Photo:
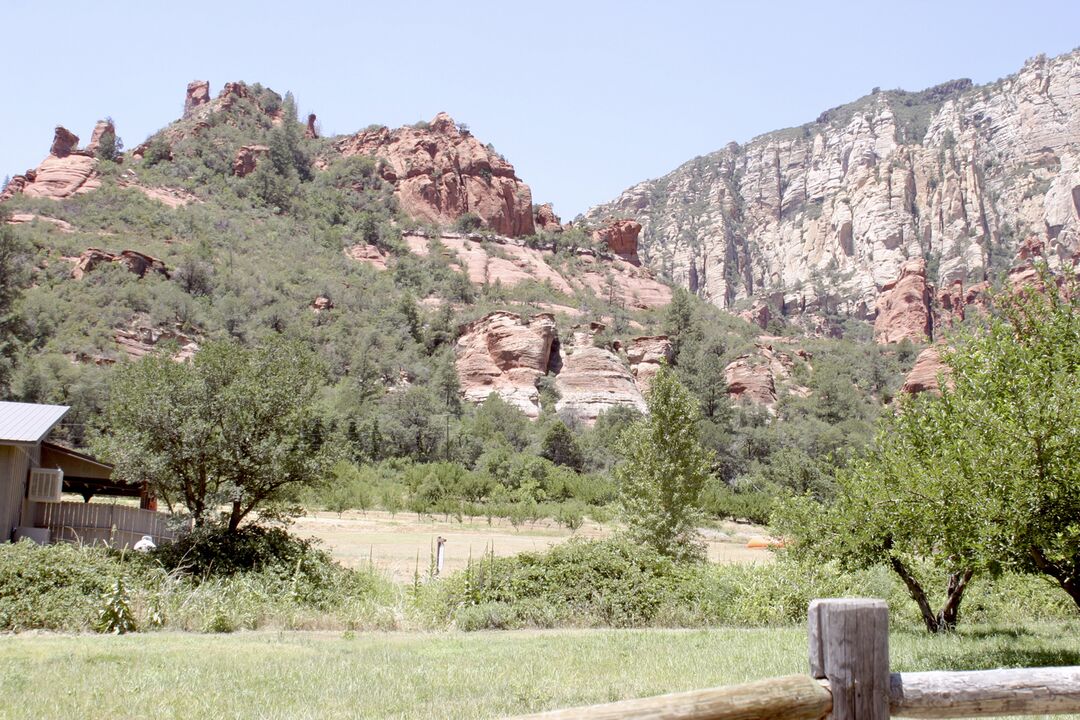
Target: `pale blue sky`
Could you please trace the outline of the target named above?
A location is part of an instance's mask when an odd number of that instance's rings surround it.
[[[533,189],[535,202],[552,201],[565,220],[641,180],[662,175],[688,159],[760,133],[812,120],[823,110],[866,94],[872,87],[917,89],[962,76],[984,83],[1016,71],[1028,56],[1065,53],[1080,44],[1080,3],[1075,0],[1008,2],[757,2],[513,2],[411,2],[253,1],[61,0],[0,0],[0,34],[5,62],[3,124],[0,130],[0,176],[20,173],[45,157],[55,124],[64,124],[86,141],[96,119],[111,114],[128,148],[180,115],[186,83],[207,78],[215,95],[227,80],[258,81],[282,93],[292,89],[303,112],[317,112],[324,132],[347,133],[377,122],[396,127],[446,111],[504,154]]]

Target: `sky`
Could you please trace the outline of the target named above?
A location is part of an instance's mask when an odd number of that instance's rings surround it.
[[[295,93],[302,115],[317,113],[324,134],[354,132],[376,122],[394,127],[448,112],[504,155],[533,190],[534,202],[552,202],[565,221],[642,180],[661,176],[694,157],[772,130],[812,121],[822,111],[865,95],[874,87],[916,90],[962,76],[983,84],[1017,71],[1029,57],[1065,53],[1080,45],[1080,3],[1075,0],[832,2],[576,1],[420,2],[385,0],[379,2],[186,0],[182,3],[153,0],[0,0],[0,40],[6,67],[0,118],[0,178],[36,166],[47,154],[55,124],[62,124],[87,141],[96,120],[110,115],[129,149],[180,116],[188,81],[207,79],[215,96],[225,82],[241,80]]]

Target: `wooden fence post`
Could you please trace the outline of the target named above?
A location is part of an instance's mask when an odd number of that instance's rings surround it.
[[[885,601],[864,599],[813,600],[809,607],[809,650],[810,672],[813,677],[827,680],[832,694],[832,711],[830,717],[834,720],[887,720],[889,716],[889,693],[890,685],[888,643],[888,609]]]

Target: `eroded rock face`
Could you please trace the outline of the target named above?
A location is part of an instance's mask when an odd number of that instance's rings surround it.
[[[874,325],[874,337],[877,342],[883,344],[897,343],[906,338],[918,344],[933,338],[933,289],[928,284],[926,278],[926,262],[918,258],[903,265],[897,278],[883,286],[876,304],[877,315]]]
[[[96,267],[106,263],[119,263],[125,266],[128,270],[142,278],[152,271],[168,278],[169,274],[164,262],[151,256],[132,250],[125,250],[118,254],[113,253],[97,248],[88,248],[77,259],[70,276],[76,280],[81,279]]]
[[[79,137],[62,126],[57,126],[55,130],[53,143],[50,148],[50,155],[60,158],[64,158],[72,153],[77,151],[79,141]]]
[[[136,360],[156,350],[159,344],[169,341],[176,343],[179,347],[172,357],[177,361],[185,361],[191,359],[198,352],[199,344],[196,339],[179,331],[144,325],[136,323],[127,328],[114,330],[113,337],[120,350],[131,360]]]
[[[612,219],[593,233],[594,240],[605,245],[610,251],[635,266],[640,265],[638,254],[638,239],[642,226],[638,221],[626,219]]]
[[[770,338],[759,338],[755,352],[740,356],[726,366],[724,371],[728,394],[734,401],[762,406],[772,412],[781,391],[804,398],[810,394],[809,389],[794,382],[791,378],[797,358],[808,363],[811,355],[802,349],[793,350],[794,355],[775,349],[773,343],[760,341]]]
[[[234,158],[232,165],[232,170],[233,174],[239,177],[243,177],[254,171],[260,158],[269,154],[269,147],[265,145],[247,145],[239,148]]]
[[[308,115],[305,132],[305,137],[309,139],[315,139],[319,137],[318,131],[316,125],[317,119],[316,114],[312,113]]]
[[[541,313],[528,320],[517,314],[506,312],[493,312],[463,327],[456,345],[456,367],[464,400],[480,404],[492,393],[498,394],[502,399],[518,408],[528,417],[534,419],[540,415],[539,393],[536,386],[537,380],[547,372],[556,335],[554,316]]]
[[[914,366],[907,376],[901,389],[903,393],[914,394],[928,391],[937,393],[940,389],[938,378],[939,374],[947,374],[948,368],[942,363],[939,348],[932,346],[925,349],[918,355]]]
[[[981,89],[966,82],[949,83],[918,94],[877,93],[823,114],[816,122],[788,131],[771,133],[691,161],[666,176],[633,186],[612,202],[589,211],[586,218],[595,223],[607,217],[632,217],[643,224],[640,255],[651,267],[669,269],[673,280],[724,308],[744,298],[784,291],[784,313],[815,312],[820,288],[835,297],[834,309],[855,318],[875,306],[879,288],[896,278],[909,258],[932,258],[937,271],[925,281],[939,287],[980,282],[993,272],[985,248],[1014,253],[1018,239],[1034,234],[1054,244],[1054,253],[1074,251],[1080,234],[1080,50],[1055,58],[1033,58],[1016,74]],[[925,123],[912,121],[914,106]]]
[[[208,81],[192,81],[187,87],[183,115],[185,118],[190,117],[196,108],[209,102],[210,100],[210,89]]]
[[[562,356],[562,366],[556,378],[555,385],[560,397],[556,404],[556,410],[563,419],[591,426],[602,413],[617,406],[629,406],[644,414],[647,409],[645,400],[630,370],[614,352],[605,348],[594,347],[592,343],[572,348]]]
[[[428,124],[390,130],[383,128],[362,132],[338,141],[335,147],[343,156],[368,155],[382,160],[381,173],[383,178],[394,185],[399,203],[404,212],[415,219],[440,225],[448,225],[466,213],[473,213],[481,219],[484,228],[501,235],[519,237],[534,234],[531,190],[516,176],[512,165],[469,133],[461,131],[449,115],[441,112]]]
[[[379,270],[387,270],[387,255],[376,246],[365,243],[358,243],[343,250],[344,254],[351,259],[368,264]]]

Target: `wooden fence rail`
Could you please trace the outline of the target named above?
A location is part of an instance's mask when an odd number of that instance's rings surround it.
[[[34,526],[50,528],[52,542],[66,541],[87,544],[104,544],[117,548],[131,547],[145,535],[150,535],[157,544],[174,538],[175,534],[168,528],[168,516],[163,513],[116,504],[65,502],[35,503]]]
[[[1033,668],[963,672],[890,673],[888,666],[888,608],[883,600],[814,600],[809,607],[809,653],[810,675],[795,675],[730,686],[522,716],[513,720],[778,720],[885,720],[890,717],[939,718],[1075,713],[1080,712],[1080,667]]]

